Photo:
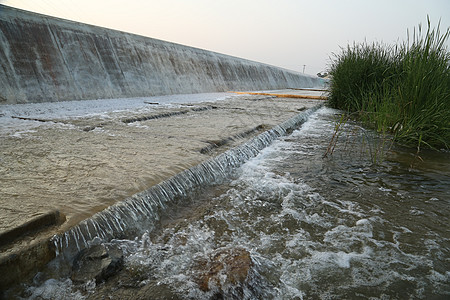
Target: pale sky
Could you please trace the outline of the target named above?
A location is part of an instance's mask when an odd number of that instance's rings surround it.
[[[137,34],[235,56],[294,70],[314,75],[319,72],[325,71],[329,62],[329,57],[350,43],[368,41],[380,41],[391,44],[406,39],[408,28],[411,32],[420,23],[426,28],[428,14],[434,26],[441,19],[441,32],[450,27],[450,0],[268,0],[90,0],[0,0],[0,4],[11,6],[40,13]]]

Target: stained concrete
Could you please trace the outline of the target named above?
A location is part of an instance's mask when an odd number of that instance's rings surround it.
[[[133,97],[190,93],[199,93],[236,90],[252,90],[311,87],[320,85],[322,79],[269,65],[155,39],[38,14],[0,5],[0,91],[0,104],[40,102],[71,100]]]

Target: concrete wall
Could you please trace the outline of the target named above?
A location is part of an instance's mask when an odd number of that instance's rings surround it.
[[[37,14],[0,5],[0,104],[129,97],[239,90],[253,90],[310,87],[320,85],[320,79],[315,77],[264,64],[159,40]]]

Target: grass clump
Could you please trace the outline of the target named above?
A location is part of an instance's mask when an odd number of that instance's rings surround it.
[[[419,150],[423,147],[435,149],[450,149],[450,54],[445,44],[449,37],[450,27],[443,35],[439,30],[439,24],[436,29],[432,29],[428,19],[428,28],[424,35],[421,26],[413,34],[412,40],[408,40],[402,44],[391,46],[379,43],[369,44],[365,43],[348,46],[332,59],[330,71],[331,76],[329,105],[357,115],[360,120],[379,131],[385,133],[392,133],[395,141],[407,146],[415,146]]]

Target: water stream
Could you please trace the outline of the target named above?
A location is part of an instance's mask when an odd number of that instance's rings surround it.
[[[91,238],[108,240],[107,245],[121,250],[124,255],[124,268],[105,283],[89,282],[75,285],[61,266],[61,262],[54,262],[47,272],[41,273],[20,293],[24,298],[40,299],[144,299],[444,299],[450,296],[449,228],[450,198],[450,154],[442,152],[422,152],[421,160],[408,150],[394,147],[387,152],[384,160],[374,164],[367,150],[362,147],[360,141],[371,134],[355,124],[348,124],[332,155],[323,157],[333,133],[336,111],[322,107],[309,117],[308,121],[289,135],[268,133],[268,139],[278,138],[269,146],[264,148],[269,142],[223,154],[222,163],[207,166],[203,164],[193,171],[187,171],[164,186],[158,186],[135,196],[127,202],[90,220],[55,240],[60,256],[88,245]],[[204,289],[199,287],[200,262],[209,261],[218,254],[237,250],[251,254],[251,264],[245,282],[233,283],[223,272]],[[185,197],[190,187],[213,181],[217,184]],[[128,236],[118,234],[132,222],[139,222]],[[140,221],[142,215],[150,216],[151,222]],[[204,168],[210,168],[215,171],[207,176]],[[164,202],[167,196],[173,200]]]

